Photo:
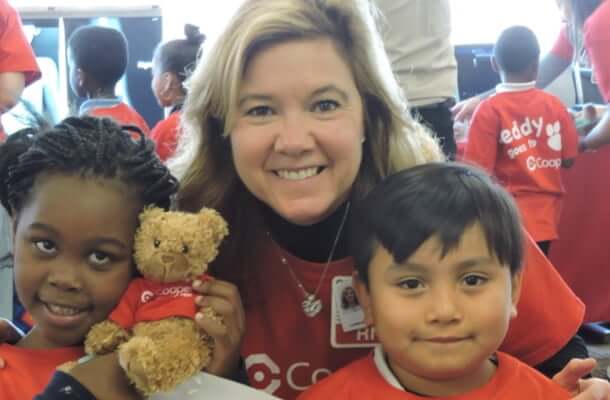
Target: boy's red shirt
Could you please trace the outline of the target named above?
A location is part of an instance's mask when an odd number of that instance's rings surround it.
[[[122,103],[107,107],[97,107],[90,109],[87,113],[88,115],[100,117],[108,117],[112,118],[120,124],[123,125],[136,125],[145,135],[149,134],[150,130],[149,126],[140,114],[134,109],[128,105],[121,102]]]
[[[501,92],[483,101],[475,111],[470,128],[464,158],[486,170],[497,178],[514,197],[521,212],[524,224],[536,242],[557,239],[561,201],[564,191],[561,179],[561,160],[574,159],[578,153],[578,137],[575,125],[565,107],[558,98],[533,87],[533,82],[531,86],[523,85],[523,89],[512,89]],[[517,85],[500,85],[499,89],[512,87]]]
[[[504,353],[497,353],[498,367],[492,379],[482,387],[461,395],[441,397],[420,396],[396,387],[389,383],[380,370],[375,361],[373,356],[368,356],[353,363],[324,379],[299,396],[297,400],[323,400],[330,399],[353,400],[371,399],[398,400],[549,400],[562,400],[571,398],[570,394],[548,378],[515,358]]]

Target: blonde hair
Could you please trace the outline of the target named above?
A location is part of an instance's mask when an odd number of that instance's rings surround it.
[[[232,234],[236,232],[235,223],[248,227],[248,223],[232,214],[246,206],[237,204],[252,197],[238,177],[234,166],[228,137],[233,127],[238,98],[245,71],[253,57],[273,45],[293,40],[328,39],[333,41],[339,53],[350,66],[364,105],[365,135],[362,164],[352,190],[352,197],[360,198],[388,174],[428,161],[442,159],[442,154],[435,140],[410,115],[400,87],[394,76],[375,23],[375,11],[368,0],[246,0],[208,54],[206,60],[198,65],[187,82],[188,92],[182,115],[183,132],[180,139],[176,156],[170,162],[171,171],[181,180],[181,188],[177,198],[179,208],[194,211],[204,206],[219,208],[232,225]],[[244,217],[251,221],[252,208]]]

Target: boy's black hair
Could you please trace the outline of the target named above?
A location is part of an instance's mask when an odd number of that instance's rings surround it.
[[[139,139],[133,140],[131,132],[124,130],[111,119],[85,116],[81,118],[72,117],[66,119],[54,127],[42,132],[31,128],[24,129],[9,136],[5,143],[0,146],[0,202],[10,215],[18,213],[26,202],[37,177],[43,173],[60,173],[109,178],[118,178],[128,186],[137,188],[141,199],[145,205],[153,204],[165,208],[169,208],[171,197],[177,191],[178,182],[156,156],[153,143],[138,131]]]
[[[68,43],[76,67],[81,69],[92,78],[100,84],[106,87],[115,85],[121,78],[125,72],[128,60],[128,52],[126,39],[122,32],[111,28],[90,25],[80,27],[71,34]]]
[[[177,39],[159,45],[155,51],[155,56],[158,58],[161,72],[172,72],[181,82],[185,80],[193,70],[195,66],[200,48],[205,39],[205,35],[199,32],[199,28],[193,25],[187,24],[184,28],[186,39]]]
[[[540,48],[535,34],[528,28],[524,26],[514,26],[503,30],[494,47],[494,57],[499,68],[506,73],[513,74],[525,73],[540,57]]]
[[[523,255],[522,234],[519,213],[510,195],[498,184],[494,182],[482,171],[462,163],[428,163],[395,173],[384,180],[356,205],[354,224],[351,239],[351,245],[357,271],[363,282],[368,285],[368,268],[377,247],[381,245],[392,255],[396,263],[403,263],[429,238],[437,234],[442,246],[442,257],[458,246],[464,230],[480,222],[490,254],[495,255],[501,264],[509,266],[512,275],[520,269]]]

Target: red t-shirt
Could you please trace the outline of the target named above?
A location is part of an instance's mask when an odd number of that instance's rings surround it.
[[[197,311],[191,282],[158,283],[142,278],[135,278],[131,283],[118,304],[108,318],[118,324],[125,329],[130,329],[137,323],[143,321],[155,321],[171,317],[179,317],[194,318]],[[208,278],[201,277],[202,281]]]
[[[159,121],[151,131],[150,136],[152,140],[156,143],[156,151],[159,157],[163,161],[165,161],[173,155],[176,149],[177,142],[180,124],[180,112],[177,111],[170,114],[168,117],[163,120]]]
[[[376,365],[372,356],[368,356],[349,365],[323,380],[299,396],[297,400],[324,400],[329,399],[356,400],[370,399],[399,400],[542,400],[555,400],[570,399],[570,394],[542,374],[518,360],[506,354],[497,352],[498,367],[492,379],[482,387],[461,395],[442,397],[426,397],[413,394],[397,388],[389,384]]]
[[[246,284],[239,288],[244,302],[248,329],[242,344],[242,351],[251,385],[284,399],[293,399],[309,386],[349,363],[367,354],[375,343],[374,331],[367,329],[346,333],[339,333],[340,327],[330,321],[331,281],[335,276],[351,276],[353,269],[353,260],[349,258],[332,262],[318,294],[323,304],[322,311],[314,318],[307,317],[302,310],[303,294],[294,281],[285,265],[281,263],[279,249],[272,240],[265,240],[264,245],[254,256],[247,270],[256,272],[247,274]],[[530,239],[527,243],[526,259],[521,297],[518,306],[518,315],[511,323],[509,331],[501,349],[531,365],[536,365],[552,356],[564,346],[577,331],[582,321],[584,310],[583,305],[567,286],[547,259]],[[318,283],[325,264],[304,261],[282,250],[288,262],[306,289],[312,291]],[[540,293],[552,293],[552,296],[540,296]]]
[[[11,72],[23,72],[26,86],[40,78],[41,74],[32,49],[22,29],[20,17],[15,9],[5,0],[0,0],[0,73]],[[0,142],[4,141],[6,135],[0,123]]]
[[[567,61],[572,61],[574,49],[570,42],[568,35],[568,27],[564,24],[556,41],[551,49],[551,53],[558,57],[563,59]]]
[[[108,107],[95,107],[88,110],[87,114],[92,116],[103,117],[108,117],[112,118],[120,124],[123,125],[136,125],[145,135],[149,135],[150,128],[141,115],[134,109],[125,103],[121,103]]]
[[[41,74],[32,49],[27,38],[23,32],[20,19],[18,14],[14,8],[10,6],[6,0],[0,0],[0,72],[23,72],[25,76],[25,81],[27,85],[40,78]]]
[[[593,70],[594,76],[602,96],[606,102],[610,102],[610,2],[604,0],[593,13],[585,22],[583,29],[584,46]],[[564,26],[551,52],[557,56],[567,60],[571,60],[574,51],[567,34],[566,28]]]
[[[52,349],[28,349],[4,344],[0,344],[0,358],[4,359],[6,363],[5,367],[0,370],[0,400],[19,400],[30,399],[43,391],[57,367],[67,362],[76,360],[83,356],[84,352],[82,346]]]
[[[557,238],[557,231],[560,209],[560,199],[564,191],[561,180],[561,160],[576,158],[578,139],[576,128],[572,119],[559,99],[543,91],[532,87],[526,90],[510,91],[499,93],[483,101],[477,108],[473,116],[464,157],[466,160],[478,165],[497,177],[498,179],[515,198],[521,212],[525,226],[536,241],[552,240]]]

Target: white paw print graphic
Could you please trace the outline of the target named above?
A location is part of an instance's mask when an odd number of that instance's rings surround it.
[[[557,151],[561,151],[562,147],[561,134],[561,126],[558,120],[553,124],[548,124],[546,127],[546,133],[548,137],[547,145],[553,150]]]

